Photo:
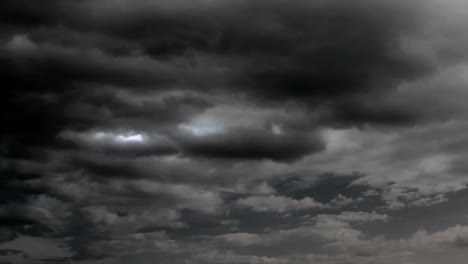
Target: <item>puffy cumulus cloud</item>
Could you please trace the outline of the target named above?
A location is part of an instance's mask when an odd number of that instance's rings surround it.
[[[266,234],[257,234],[235,233],[223,235],[216,238],[232,245],[244,247],[255,245],[259,247],[269,246],[280,242],[282,247],[292,247],[297,250],[293,242],[316,234],[327,239],[330,243],[324,243],[326,250],[317,250],[315,254],[296,254],[285,257],[281,254],[275,256],[278,260],[282,259],[291,263],[308,263],[313,260],[322,263],[390,263],[397,261],[404,263],[433,263],[431,257],[441,260],[452,260],[456,263],[463,263],[463,250],[466,245],[464,240],[465,226],[455,226],[431,233],[424,230],[420,230],[409,236],[398,240],[393,240],[380,237],[367,237],[363,234],[353,229],[343,222],[333,222],[328,220],[323,223],[318,222],[314,227],[306,227],[296,230],[283,230]],[[373,213],[355,212],[347,212],[340,215],[326,217],[346,218],[351,221],[366,221],[379,220],[385,217],[368,217]],[[270,241],[276,238],[280,241]],[[354,217],[343,217],[346,215]],[[323,229],[322,232],[316,229]]]
[[[168,199],[162,202],[170,203],[171,200],[177,203],[179,208],[192,209],[208,213],[214,213],[221,208],[223,202],[218,191],[212,190],[208,190],[186,185],[163,184],[142,180],[128,184],[120,182],[116,182],[114,187],[117,192],[123,192],[132,195],[133,193],[149,197],[153,196],[158,198],[161,200]]]
[[[230,234],[226,234],[218,236],[217,239],[219,239],[228,243],[231,243],[236,245],[245,246],[261,243],[265,241],[262,236],[258,234],[244,233],[228,233]]]
[[[89,207],[81,209],[83,210],[85,214],[87,214],[89,219],[95,224],[105,223],[106,224],[112,224],[116,222],[119,218],[119,215],[115,213],[109,212],[103,208],[97,207]]]
[[[466,258],[466,210],[462,205],[466,197],[467,111],[467,4],[461,0],[370,1],[320,0],[229,1],[223,0],[168,1],[90,0],[45,0],[39,5],[23,0],[0,2],[0,69],[2,76],[0,99],[0,255],[10,262],[143,263],[282,263],[463,263]]]
[[[248,208],[254,211],[261,212],[272,212],[283,213],[292,211],[305,210],[325,207],[322,203],[318,202],[313,199],[309,197],[304,198],[300,200],[296,200],[288,197],[275,196],[271,195],[272,196],[257,196],[242,198],[237,201],[237,206],[242,207]]]
[[[439,193],[431,194],[433,193],[426,194],[416,190],[400,189],[389,189],[385,190],[382,194],[382,198],[385,202],[390,210],[397,210],[406,207],[424,207],[446,202],[449,200],[444,193]]]
[[[100,257],[113,256],[113,257],[136,253],[153,252],[157,250],[166,251],[176,251],[179,246],[177,242],[169,238],[165,232],[152,232],[150,233],[137,233],[126,235],[115,236],[106,240],[102,240],[94,241],[88,246],[93,254]]]
[[[103,229],[112,228],[117,232],[130,233],[141,228],[144,228],[148,226],[167,226],[176,228],[185,227],[185,225],[179,221],[180,213],[174,210],[165,210],[153,211],[149,210],[138,212],[140,211],[134,209],[123,213],[121,208],[107,208],[103,206],[88,206],[81,208],[81,210],[87,219],[98,227],[103,227]]]
[[[311,156],[301,161],[305,168],[308,164],[314,164],[314,170],[323,172],[332,171],[336,173],[346,173],[351,168],[364,176],[355,181],[353,185],[368,184],[378,189],[383,200],[387,201],[390,207],[397,208],[408,206],[423,206],[446,202],[446,194],[463,190],[466,186],[466,180],[464,176],[464,170],[459,161],[465,156],[464,146],[466,138],[461,133],[466,122],[458,119],[445,122],[414,126],[401,130],[397,133],[380,129],[342,129],[324,130],[322,134],[325,140],[326,149],[322,155]],[[433,139],[437,133],[437,141]]]
[[[280,264],[289,263],[288,259],[263,256],[251,255],[242,255],[236,254],[232,252],[223,252],[212,250],[210,251],[206,251],[198,254],[194,256],[194,259],[200,263],[235,263],[258,264]]]
[[[359,241],[364,238],[364,234],[360,231],[351,227],[348,223],[339,219],[339,216],[326,218],[326,216],[321,216],[316,223],[303,225],[292,229],[283,229],[268,231],[264,233],[231,233],[215,236],[213,239],[224,242],[228,244],[240,247],[251,246],[255,246],[260,248],[265,247],[269,248],[273,250],[277,249],[279,245],[298,245],[297,251],[301,252],[305,250],[304,245],[308,245],[311,249],[313,248],[317,249],[324,247],[332,246],[338,243],[348,243],[351,245]],[[358,220],[364,220],[362,218]]]
[[[336,220],[350,223],[359,222],[383,221],[388,221],[388,216],[384,214],[379,214],[375,212],[367,213],[369,212],[362,212],[344,211],[337,215],[318,215],[314,218],[318,219],[315,221],[322,222],[327,222],[330,220]]]
[[[466,226],[457,225],[444,230],[432,233],[428,233],[426,230],[421,230],[415,233],[411,239],[410,243],[426,245],[453,246],[462,247],[466,246],[467,228]]]
[[[224,203],[219,191],[206,189],[188,185],[162,183],[146,180],[127,180],[117,179],[103,183],[91,182],[85,178],[78,181],[51,183],[52,192],[75,206],[79,206],[86,219],[100,227],[98,225],[111,226],[117,230],[135,230],[149,226],[184,227],[184,223],[180,221],[180,210],[190,210],[206,214],[216,214],[222,212]]]

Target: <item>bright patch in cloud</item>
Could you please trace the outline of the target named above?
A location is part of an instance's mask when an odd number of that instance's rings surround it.
[[[179,125],[179,128],[195,136],[205,136],[219,133],[223,132],[224,129],[220,127],[212,126],[204,126],[188,125],[183,124]]]
[[[97,140],[108,140],[113,141],[117,143],[141,143],[145,141],[146,139],[144,135],[135,133],[136,134],[130,134],[132,133],[126,134],[111,133],[103,132],[97,132],[93,137]]]

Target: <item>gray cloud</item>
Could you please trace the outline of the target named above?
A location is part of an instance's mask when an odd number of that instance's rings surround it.
[[[466,5],[462,0],[405,2],[360,0],[302,1],[184,1],[72,0],[44,0],[38,6],[23,0],[0,3],[0,70],[2,74],[0,113],[0,262],[15,263],[154,263],[284,263],[465,263],[467,238],[464,201],[466,189],[467,127],[466,113],[467,62]]]

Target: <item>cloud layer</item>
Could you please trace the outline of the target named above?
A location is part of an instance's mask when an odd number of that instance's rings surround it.
[[[467,196],[466,159],[468,155],[468,109],[466,105],[468,78],[467,25],[468,5],[461,0],[438,1],[304,0],[245,1],[111,0],[44,0],[38,5],[26,0],[0,2],[0,69],[2,76],[0,115],[0,263],[178,263],[323,264],[366,263],[466,263],[468,238],[468,213],[463,202]]]

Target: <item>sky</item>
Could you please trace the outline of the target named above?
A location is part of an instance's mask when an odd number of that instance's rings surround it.
[[[468,30],[468,1],[462,0],[43,0],[1,0],[0,5],[0,263],[149,264],[463,264],[468,260],[468,133]]]

